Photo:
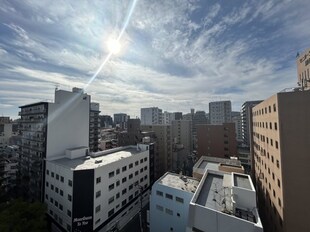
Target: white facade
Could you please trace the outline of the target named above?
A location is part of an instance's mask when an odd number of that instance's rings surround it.
[[[189,204],[199,183],[200,182],[192,178],[186,177],[171,173],[167,173],[162,177],[156,181],[152,187],[152,190],[150,202],[150,232],[167,231],[185,232],[186,228],[187,220],[188,216]]]
[[[163,120],[163,124],[171,124],[172,120],[176,119],[174,117],[174,113],[169,112],[165,111],[164,111],[163,115],[163,119],[161,120]]]
[[[142,144],[135,146],[122,147],[101,152],[93,153],[89,156],[85,156],[85,152],[88,148],[79,148],[66,151],[66,155],[62,158],[54,160],[47,161],[46,166],[46,192],[45,201],[48,206],[48,213],[50,217],[53,217],[59,226],[68,231],[73,231],[77,229],[80,231],[94,231],[92,230],[106,231],[113,228],[121,229],[134,216],[139,212],[140,192],[140,188],[143,193],[143,207],[148,203],[149,173],[149,154],[148,145]]]
[[[150,125],[163,124],[163,116],[162,109],[160,109],[157,107],[151,107],[149,108],[141,108],[141,125]]]
[[[218,101],[216,102],[210,102],[209,105],[209,110],[210,124],[216,125],[225,123],[230,122],[231,122],[231,112],[232,110],[231,105],[231,101]]]
[[[12,123],[1,123],[0,121],[0,125],[3,129],[4,130],[0,130],[0,155],[6,147],[9,145],[9,140],[11,136],[16,135],[13,132],[12,127]]]

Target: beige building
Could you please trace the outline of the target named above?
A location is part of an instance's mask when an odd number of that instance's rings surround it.
[[[310,66],[310,48],[301,54],[298,54],[296,60],[297,66],[298,80],[298,84],[304,89],[310,89],[310,70],[309,72]]]
[[[210,156],[222,158],[228,158],[231,156],[237,156],[237,144],[235,130],[235,123],[224,123],[221,125],[213,125],[207,124],[197,125],[197,130],[198,158],[202,156]]]
[[[271,231],[279,232],[302,231],[309,231],[310,225],[309,215],[310,199],[309,173],[310,167],[310,158],[309,154],[310,148],[310,91],[297,91],[293,92],[282,92],[274,95],[254,107],[252,111],[253,115],[253,146],[255,165],[255,176],[260,210],[266,232]]]

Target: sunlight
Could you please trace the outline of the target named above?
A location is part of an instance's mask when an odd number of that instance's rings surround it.
[[[120,52],[121,48],[121,46],[118,40],[112,39],[111,39],[107,42],[107,46],[108,48],[110,53],[117,54]]]

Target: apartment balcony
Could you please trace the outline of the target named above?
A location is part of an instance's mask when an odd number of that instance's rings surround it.
[[[27,110],[23,110],[18,113],[19,116],[27,115],[36,114],[45,113],[46,111],[46,110],[44,107],[43,109],[39,109]]]
[[[20,121],[20,122],[25,123],[38,123],[46,121],[45,120],[45,118],[22,118]]]
[[[42,136],[28,135],[23,135],[22,138],[28,140],[34,141],[45,142],[45,138],[42,134]]]

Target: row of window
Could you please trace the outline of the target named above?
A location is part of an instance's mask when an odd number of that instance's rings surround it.
[[[175,196],[177,197],[175,197],[176,202],[183,203],[184,203],[184,199],[180,197]],[[173,200],[173,195],[166,193],[165,192],[165,198],[172,200]],[[164,193],[162,191],[158,191],[157,189],[156,194],[158,196],[159,196],[163,197],[164,195]]]
[[[173,210],[169,209],[170,208],[165,208],[165,213],[169,215],[173,216]],[[159,211],[163,212],[164,211],[164,207],[160,205],[156,205],[156,209]],[[180,213],[177,212],[177,217],[180,217]]]
[[[271,123],[273,122],[253,122],[253,126],[256,127],[264,128],[269,129],[267,128],[276,130],[278,129],[278,125],[277,122]]]
[[[113,190],[115,187],[116,185],[116,187],[120,186],[120,182],[118,179],[115,184],[113,183],[108,186],[109,191]],[[147,180],[148,175],[144,175],[146,176],[140,178],[140,183],[144,182],[143,181]],[[125,177],[122,179],[122,183],[125,183],[127,181],[127,177]],[[139,182],[138,179],[134,184],[136,187],[139,183]],[[134,174],[130,174],[129,177],[129,179],[132,179],[133,177],[132,175]],[[143,169],[141,169],[140,171],[141,174],[141,170],[143,171]],[[137,172],[136,177],[138,174]]]
[[[253,112],[253,114],[254,116],[268,114],[266,113],[271,113],[272,111],[272,107],[270,104],[267,109],[267,107],[263,108],[260,109]],[[277,111],[276,106],[276,104],[273,104],[273,112],[276,112]]]
[[[59,175],[59,174],[56,173],[56,174],[53,172],[52,171],[51,174],[49,170],[46,170],[46,175],[50,176],[48,175],[52,176],[50,177],[57,179],[55,180],[60,180],[63,184],[64,182],[64,177]]]
[[[253,132],[255,133],[253,133],[256,138],[262,142],[266,142],[269,146],[269,142],[272,147],[275,143],[275,148],[277,149],[279,148],[279,144],[278,141],[274,140],[275,142],[274,144],[273,139],[270,138],[270,140],[266,135],[266,137],[257,133]],[[254,140],[254,144],[257,149],[260,150],[262,149],[259,144],[257,144]]]
[[[54,191],[61,196],[65,195],[64,194],[62,189],[60,189],[52,184],[50,185],[51,189],[52,190]],[[72,197],[69,193],[68,195],[68,199],[71,203],[72,199]],[[46,181],[46,187],[49,187],[49,183],[50,182]],[[46,194],[46,196],[48,200],[48,196]]]
[[[50,215],[55,217],[53,218],[61,225],[63,225],[63,222],[61,217],[60,217],[50,209],[49,212]],[[71,227],[68,223],[66,226],[67,231],[71,232],[69,231],[71,231]]]

